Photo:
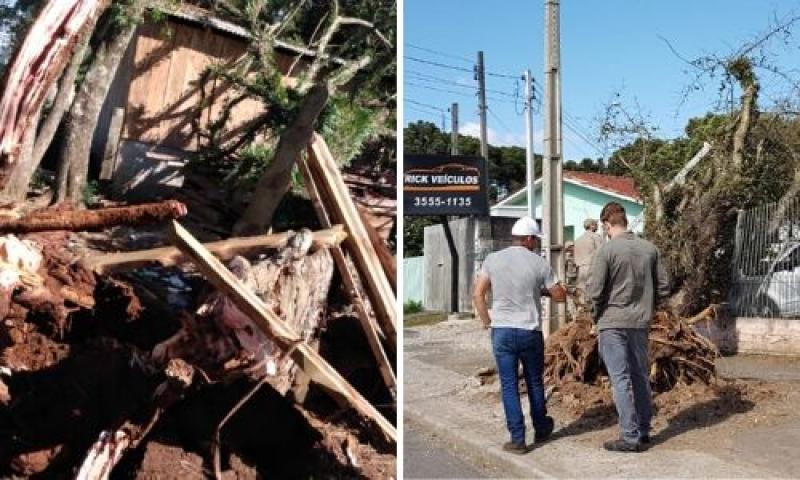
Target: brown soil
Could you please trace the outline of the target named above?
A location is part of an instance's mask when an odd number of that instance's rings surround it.
[[[668,392],[654,394],[653,400],[655,411],[653,422],[653,434],[654,442],[668,448],[681,449],[699,448],[710,453],[723,448],[722,442],[756,425],[786,422],[791,418],[800,418],[800,412],[796,412],[786,400],[787,396],[800,394],[800,384],[788,382],[769,382],[749,380],[720,381],[713,385],[694,384],[679,386]],[[609,388],[575,383],[560,386],[548,402],[548,410],[564,427],[557,432],[556,437],[570,436],[589,443],[596,443],[618,436],[617,415]]]
[[[101,430],[118,428],[124,421],[144,425],[153,413],[152,397],[165,375],[142,368],[143,354],[180,329],[179,314],[140,291],[134,275],[128,283],[107,279],[95,280],[70,261],[74,256],[67,248],[67,234],[40,234],[47,260],[48,291],[68,286],[80,293],[88,292],[96,305],[88,309],[62,296],[49,296],[35,309],[12,300],[9,315],[0,324],[0,364],[14,372],[0,377],[9,394],[0,398],[0,476],[72,477]],[[339,409],[328,397],[312,387],[305,403],[299,406],[265,384],[226,425],[221,434],[221,466],[223,478],[292,478],[324,475],[333,478],[384,478],[395,475],[397,457],[393,447],[381,442],[377,430]],[[137,448],[127,453],[112,475],[116,478],[206,478],[213,475],[213,434],[221,420],[254,385],[244,378],[229,384],[196,381],[178,402],[165,411],[152,431]],[[393,412],[389,398],[354,318],[329,313],[328,328],[321,338],[321,351],[366,397],[388,414]],[[195,288],[188,301],[195,301],[202,282],[196,277],[185,277]],[[160,290],[155,280],[147,286],[152,291]],[[331,295],[335,307],[341,291]],[[58,317],[58,305],[63,306],[65,315]]]

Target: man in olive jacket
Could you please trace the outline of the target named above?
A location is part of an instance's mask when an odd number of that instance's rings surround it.
[[[624,208],[618,203],[612,202],[605,205],[601,213],[601,221],[610,238],[596,253],[593,260],[587,295],[593,305],[593,314],[599,330],[599,351],[610,377],[622,436],[617,440],[606,442],[603,447],[612,451],[633,452],[642,451],[642,444],[649,443],[650,424],[652,415],[651,393],[649,383],[648,335],[657,300],[669,295],[669,282],[655,246],[627,231],[628,222]]]

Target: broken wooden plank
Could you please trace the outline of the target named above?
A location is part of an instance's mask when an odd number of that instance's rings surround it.
[[[392,254],[385,242],[373,225],[368,222],[365,209],[359,206],[357,208],[361,216],[362,221],[368,234],[370,240],[375,250],[384,272],[388,280],[393,291],[396,296],[396,259]]]
[[[178,265],[188,260],[179,249],[174,247],[161,247],[152,249],[129,252],[123,252],[94,255],[84,258],[81,262],[86,268],[100,275],[136,269],[157,264],[166,267]],[[229,260],[237,255],[245,255],[257,250],[281,248],[285,247],[289,238],[289,232],[285,233],[233,238],[204,244],[205,247],[221,260]],[[337,225],[330,228],[313,233],[312,249],[325,248],[338,245],[348,236],[341,225]]]
[[[151,223],[156,223],[171,219],[179,218],[187,214],[187,208],[183,203],[174,200],[129,206],[104,208],[93,210],[81,210],[51,209],[37,211],[20,218],[0,219],[0,233],[25,233],[62,230],[71,231],[82,231],[97,230],[118,225],[139,225]]]
[[[390,343],[396,345],[396,299],[363,223],[339,170],[323,138],[315,133],[312,137],[307,163],[319,189],[320,196],[329,211],[332,221],[344,224],[349,236],[345,243],[345,247],[351,255],[361,278],[364,282],[367,293],[382,329]]]
[[[337,246],[330,250],[341,276],[346,291],[353,305],[360,323],[384,381],[392,396],[396,398],[396,377],[381,342],[376,328],[368,314],[349,265],[341,248]],[[301,158],[297,161],[307,190],[320,222],[324,226],[329,226],[331,221],[325,206],[321,200],[315,180],[305,160]]]
[[[342,398],[361,414],[375,422],[389,440],[396,443],[396,428],[385,418],[325,360],[315,351],[295,332],[276,315],[265,307],[262,301],[242,284],[221,262],[177,222],[172,221],[172,239],[176,246],[189,257],[212,285],[227,295],[242,313],[248,316],[268,337],[279,345],[283,351],[288,352],[300,368],[316,382],[327,389],[331,394]]]

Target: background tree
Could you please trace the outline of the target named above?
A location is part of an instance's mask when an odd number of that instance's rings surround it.
[[[721,86],[719,98],[728,99],[732,91],[739,92],[739,104],[734,108],[730,104],[704,117],[689,120],[684,136],[671,140],[655,139],[654,130],[642,115],[630,115],[618,100],[607,107],[601,131],[606,140],[622,144],[610,158],[609,169],[627,172],[634,176],[645,200],[646,235],[658,245],[672,273],[674,292],[671,303],[680,315],[692,315],[709,305],[726,299],[729,287],[737,211],[772,201],[783,201],[799,192],[797,117],[774,105],[772,111],[762,111],[759,105],[761,86],[756,73],[785,81],[790,85],[789,97],[780,104],[790,104],[797,99],[797,81],[772,64],[770,47],[776,38],[791,46],[791,29],[798,19],[790,18],[778,23],[767,32],[728,55],[712,55],[686,62],[691,66],[693,77],[689,90],[694,92],[709,79]],[[711,152],[698,162],[687,164],[707,141]],[[683,180],[677,182],[676,175],[682,171]]]

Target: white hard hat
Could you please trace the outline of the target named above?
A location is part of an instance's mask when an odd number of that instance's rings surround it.
[[[540,230],[535,220],[528,216],[524,216],[515,222],[512,228],[511,232],[512,236],[532,236],[541,237],[542,235]]]

